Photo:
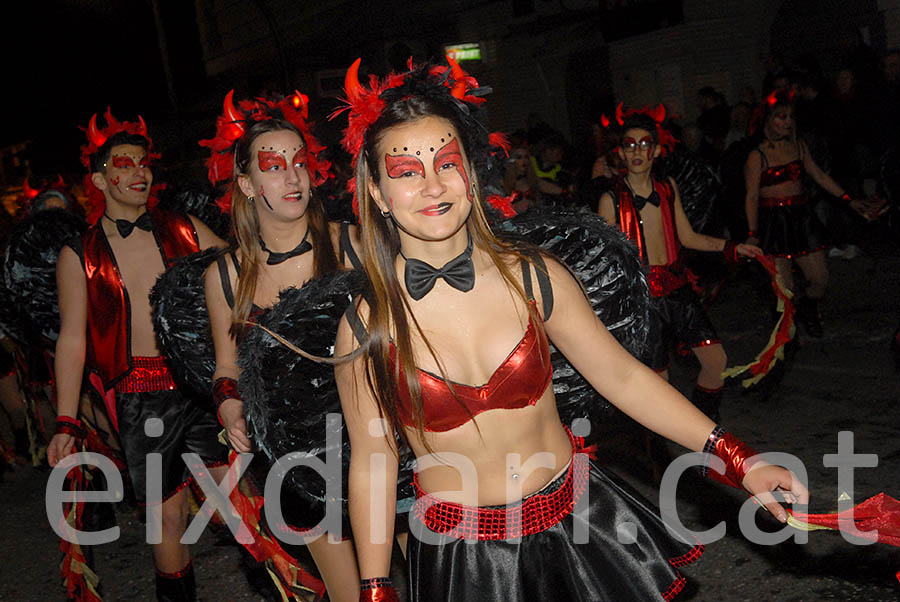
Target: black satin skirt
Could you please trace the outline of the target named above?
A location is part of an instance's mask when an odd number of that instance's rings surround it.
[[[627,484],[591,463],[589,475],[589,501],[586,526],[582,515],[570,514],[546,530],[514,540],[468,541],[457,539],[439,545],[424,543],[414,534],[424,526],[411,513],[408,552],[409,598],[411,602],[467,601],[502,602],[621,602],[675,599],[686,583],[676,568],[694,561],[702,554],[703,546],[683,543],[667,531],[655,507]],[[540,490],[539,494],[549,493],[562,485],[565,475]],[[588,533],[587,543],[576,543],[576,531],[583,541],[584,528]]]
[[[758,211],[758,230],[760,241],[760,246],[766,254],[788,258],[805,255],[825,248],[828,243],[827,230],[808,201],[803,203],[786,206],[760,207]]]

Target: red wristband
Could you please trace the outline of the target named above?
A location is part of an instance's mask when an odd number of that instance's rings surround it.
[[[212,387],[212,395],[214,403],[217,408],[227,399],[233,398],[240,399],[238,395],[238,384],[235,379],[228,377],[219,377],[214,383]]]
[[[732,264],[737,262],[738,258],[738,254],[736,250],[736,243],[732,240],[726,240],[724,245],[723,252],[726,262]]]
[[[54,434],[68,434],[76,438],[81,439],[86,438],[87,433],[81,420],[66,416],[57,416]]]
[[[361,580],[359,602],[399,602],[399,597],[392,584],[391,578],[387,577],[380,577]]]
[[[748,230],[748,238],[757,238],[757,231],[753,230]]]
[[[718,425],[709,435],[703,451],[717,456],[725,462],[725,473],[721,474],[713,470],[709,470],[709,466],[704,466],[704,475],[719,482],[742,490],[742,482],[745,476],[752,466],[753,462],[748,461],[758,453]]]

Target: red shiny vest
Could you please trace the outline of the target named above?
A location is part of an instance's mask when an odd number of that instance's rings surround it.
[[[552,378],[552,369],[548,340],[542,324],[537,323],[532,316],[521,340],[491,376],[486,385],[474,386],[447,381],[434,374],[421,370],[417,370],[424,412],[424,430],[432,432],[444,432],[461,426],[482,412],[497,409],[519,409],[536,403],[543,395]],[[415,420],[412,414],[410,395],[404,379],[398,381],[398,414],[404,425],[414,428]],[[391,361],[396,364],[396,349],[391,345]]]
[[[83,250],[81,254],[86,276],[88,308],[87,319],[87,334],[86,367],[99,375],[105,388],[109,389],[119,380],[130,372],[133,366],[130,347],[130,304],[113,253],[101,224],[99,222],[86,231],[82,238]],[[186,215],[157,209],[149,211],[153,222],[153,232],[167,269],[177,258],[200,251],[197,234],[191,221]]]
[[[618,220],[620,228],[638,248],[642,260],[647,264],[646,243],[644,239],[639,211],[635,209],[632,201],[633,197],[631,190],[625,182],[624,176],[616,179],[615,192],[618,203]],[[661,181],[653,178],[653,186],[661,201],[660,205],[661,217],[667,255],[667,265],[674,265],[679,259],[680,244],[675,226],[674,207],[674,192],[668,180]]]

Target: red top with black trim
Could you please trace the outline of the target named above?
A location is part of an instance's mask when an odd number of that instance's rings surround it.
[[[132,370],[133,364],[130,346],[131,310],[127,292],[121,279],[118,266],[101,223],[99,222],[86,231],[81,238],[82,250],[79,254],[85,270],[88,300],[86,366],[98,374],[107,390]],[[153,232],[166,269],[178,258],[199,251],[199,240],[192,222],[186,215],[159,209],[149,210],[153,225]]]
[[[448,381],[427,371],[417,370],[424,411],[424,430],[431,432],[445,432],[461,426],[484,411],[499,409],[519,409],[536,403],[543,395],[552,378],[549,343],[542,323],[535,323],[534,317],[530,317],[527,328],[521,340],[491,376],[485,385],[474,386]],[[408,388],[401,378],[398,387],[399,396],[398,405],[399,416],[404,426],[415,427]],[[391,363],[396,366],[396,348],[391,344]]]

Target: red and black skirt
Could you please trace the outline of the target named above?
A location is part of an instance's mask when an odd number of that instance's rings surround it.
[[[759,198],[758,229],[761,249],[767,254],[779,257],[790,258],[805,255],[823,249],[827,246],[828,240],[826,228],[817,215],[805,194],[791,196]]]
[[[410,537],[408,545],[409,593],[410,602],[428,602],[458,600],[492,602],[602,601],[619,602],[675,599],[686,583],[677,568],[694,561],[702,554],[703,546],[684,543],[668,532],[655,507],[629,486],[590,461],[585,453],[576,453],[567,471],[542,489],[512,506],[472,507],[440,501],[422,491],[410,514]]]

